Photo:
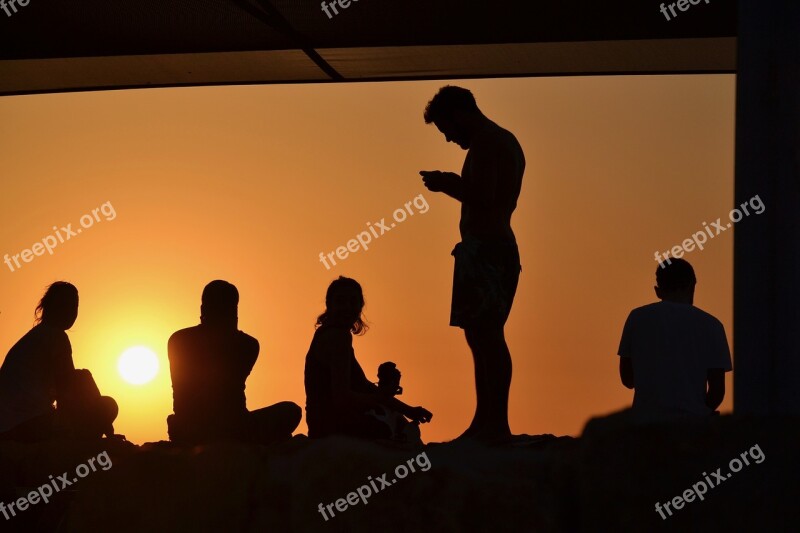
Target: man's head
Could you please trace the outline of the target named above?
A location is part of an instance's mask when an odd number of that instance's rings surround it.
[[[477,105],[474,97],[470,91],[460,87],[447,85],[441,88],[435,96],[428,102],[424,114],[426,124],[434,123],[439,130],[445,137],[447,141],[456,143],[463,149],[469,149],[478,125],[485,118]]]
[[[668,265],[660,264],[656,271],[656,280],[657,284],[654,288],[657,296],[662,300],[675,302],[692,304],[696,281],[696,277],[692,267],[685,259],[672,259]]]
[[[203,291],[201,301],[201,321],[203,324],[226,325],[232,325],[237,327],[239,294],[235,286],[223,280],[216,280],[207,284]]]

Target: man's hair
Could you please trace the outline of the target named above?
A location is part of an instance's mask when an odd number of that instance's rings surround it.
[[[693,269],[689,262],[683,259],[679,259],[673,258],[668,264],[660,263],[656,271],[656,280],[658,288],[662,290],[674,290],[692,288],[696,283],[696,277]]]
[[[214,280],[206,285],[203,291],[201,299],[201,318],[209,319],[213,320],[219,318],[236,316],[239,299],[239,294],[237,288],[228,282],[223,280]]]
[[[428,103],[424,112],[425,123],[429,124],[442,118],[447,119],[452,118],[455,110],[470,111],[478,111],[478,107],[475,99],[472,93],[467,89],[456,86],[447,85],[439,89],[437,93]]]

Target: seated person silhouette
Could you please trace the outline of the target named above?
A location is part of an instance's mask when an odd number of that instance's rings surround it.
[[[662,301],[634,309],[629,315],[624,326],[619,348],[621,381],[627,388],[635,390],[632,411],[633,419],[642,422],[657,421],[682,417],[705,416],[712,414],[722,401],[725,393],[724,373],[731,370],[730,352],[723,325],[714,317],[692,305],[696,281],[694,270],[688,262],[682,259],[672,259],[669,265],[662,263],[657,268],[655,293]]]
[[[266,444],[290,438],[300,421],[302,414],[301,408],[293,402],[283,402],[250,412],[246,406],[245,383],[258,357],[260,345],[256,339],[239,330],[237,313],[239,294],[235,286],[225,281],[215,280],[206,285],[202,293],[201,324],[175,332],[168,341],[168,354],[173,391],[173,413],[167,420],[170,440],[180,444],[192,445],[224,440]]]
[[[403,442],[422,444],[420,431],[418,422],[410,422],[400,413],[382,406],[378,406],[367,413],[383,422],[390,428],[392,440]],[[387,398],[391,398],[401,394],[403,390],[400,385],[401,373],[394,362],[385,362],[379,366],[377,387],[379,394]]]
[[[316,329],[305,362],[306,415],[310,438],[317,438],[337,434],[366,439],[390,439],[393,433],[387,424],[368,414],[371,409],[385,408],[399,413],[416,422],[429,422],[433,414],[421,407],[412,407],[395,398],[393,394],[386,394],[368,380],[362,368],[356,359],[352,344],[352,334],[361,335],[368,329],[362,318],[364,299],[360,284],[355,280],[341,276],[330,284],[326,296],[326,310],[317,318]]]
[[[0,440],[12,440],[29,442],[63,438],[90,439],[114,436],[113,423],[119,413],[117,404],[112,398],[101,395],[89,370],[75,370],[71,345],[66,330],[70,329],[77,319],[79,300],[77,288],[70,283],[58,281],[48,287],[35,312],[35,326],[12,347],[0,368]]]

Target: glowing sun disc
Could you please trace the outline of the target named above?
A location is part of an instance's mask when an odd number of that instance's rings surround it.
[[[147,383],[153,379],[158,372],[159,365],[157,356],[153,350],[143,346],[135,346],[125,350],[120,357],[117,365],[120,376],[127,382],[134,385],[141,385]]]

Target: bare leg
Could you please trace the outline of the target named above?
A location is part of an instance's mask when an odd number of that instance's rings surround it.
[[[246,434],[248,439],[259,443],[266,444],[277,441],[289,439],[301,421],[302,410],[299,406],[292,402],[285,401],[257,410],[248,413]]]
[[[472,438],[482,430],[486,422],[488,413],[489,389],[489,382],[485,362],[485,358],[479,355],[482,346],[478,343],[479,335],[475,328],[465,328],[465,336],[472,353],[474,366],[476,394],[476,407],[473,419],[466,431],[457,438]]]
[[[476,364],[476,385],[478,385],[478,407],[476,411],[477,426],[470,436],[476,439],[494,441],[505,439],[511,436],[508,420],[508,402],[512,371],[512,365],[510,352],[506,343],[502,325],[491,326],[487,325],[467,330],[468,339]]]

